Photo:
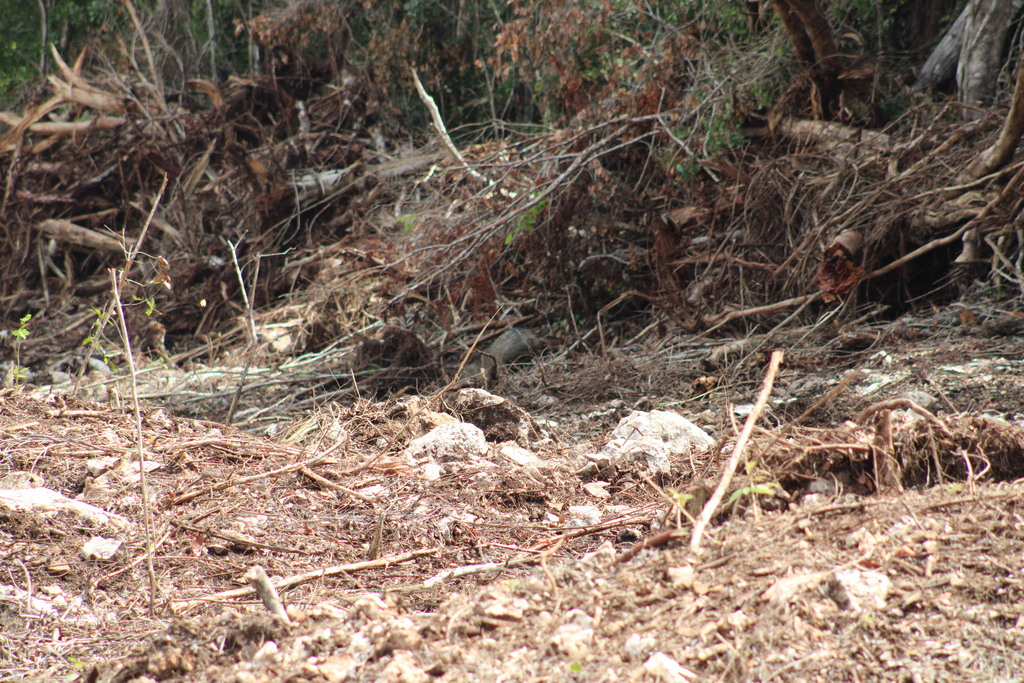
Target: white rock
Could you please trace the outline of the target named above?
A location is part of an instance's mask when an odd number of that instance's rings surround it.
[[[579,559],[579,564],[583,566],[592,567],[606,566],[614,560],[617,555],[617,551],[610,541],[606,541],[596,549],[586,554]]]
[[[101,526],[111,526],[122,528],[130,526],[129,520],[121,516],[83,502],[71,499],[56,491],[42,487],[38,488],[12,490],[8,489],[0,489],[0,510],[6,510],[16,513],[30,512],[46,516],[55,515],[60,512],[70,512],[90,523]]]
[[[683,588],[692,588],[694,581],[696,572],[691,565],[680,565],[682,566],[669,567],[666,572],[671,583],[675,586]]]
[[[412,653],[404,650],[396,650],[391,657],[391,661],[383,668],[382,677],[377,679],[389,683],[427,683],[432,679],[422,668],[418,666]]]
[[[44,478],[38,473],[27,471],[13,471],[0,476],[0,489],[22,489],[35,488],[43,486],[45,482]]]
[[[98,536],[94,536],[82,546],[80,553],[87,560],[109,560],[116,554],[123,544],[122,540],[114,539],[110,539]]]
[[[909,390],[897,394],[895,398],[900,399],[907,399],[913,401],[925,409],[933,412],[940,404],[938,399],[924,391],[916,390]]]
[[[330,656],[325,660],[316,665],[317,671],[324,679],[330,683],[340,683],[343,681],[354,680],[361,667],[361,663],[355,658],[347,654],[339,654]]]
[[[658,651],[653,653],[643,664],[643,671],[655,680],[667,683],[681,683],[698,678],[697,673],[682,666],[676,660],[662,652]]]
[[[537,462],[538,458],[534,453],[512,442],[506,442],[499,445],[498,449],[501,456],[506,459],[511,461],[518,465],[523,466],[529,465]]]
[[[276,641],[268,640],[257,650],[252,659],[253,664],[262,665],[271,665],[275,663],[280,659],[278,655],[279,651]]]
[[[733,407],[733,412],[737,417],[744,418],[750,415],[753,411],[756,405],[752,403],[747,403],[745,404],[738,404]]]
[[[483,431],[474,425],[462,422],[458,422],[435,427],[423,436],[411,441],[403,453],[412,464],[434,461],[444,462],[455,461],[469,461],[486,456],[488,452],[488,446]]]
[[[54,607],[49,600],[34,597],[29,595],[28,592],[16,586],[6,585],[0,584],[0,598],[4,603],[17,605],[24,615],[26,613],[38,616],[48,617],[54,615],[55,611]]]
[[[582,658],[589,650],[594,638],[594,628],[576,623],[565,623],[553,635],[550,642],[554,650],[565,654],[573,658]]]
[[[531,417],[525,410],[507,399],[477,388],[466,388],[457,392],[451,400],[451,407],[466,420],[481,428],[490,439],[495,442],[513,441],[523,447],[529,446],[535,441],[545,436]]]
[[[93,371],[103,375],[110,375],[111,371],[110,367],[100,359],[91,357],[88,360],[88,364],[90,371]]]
[[[50,372],[50,381],[52,385],[61,385],[70,384],[72,380],[71,374],[66,372],[54,370]]]
[[[569,517],[568,526],[575,527],[583,527],[596,525],[601,522],[602,513],[600,508],[596,506],[586,505],[576,505],[567,507],[567,512]]]
[[[641,464],[652,474],[669,474],[673,457],[686,456],[702,452],[714,446],[715,440],[701,429],[679,414],[668,411],[655,410],[650,412],[635,411],[621,420],[611,434],[611,438],[600,454],[590,457],[595,460],[604,456],[619,468],[633,464]]]
[[[457,422],[456,418],[449,414],[434,411],[430,409],[430,403],[421,396],[410,396],[400,400],[399,405],[406,415],[410,425],[415,430],[413,434],[424,434],[439,426]]]
[[[89,475],[93,477],[98,477],[116,467],[120,459],[114,456],[102,456],[104,457],[91,458],[86,461],[86,470]]]
[[[434,481],[440,479],[442,474],[442,468],[438,463],[428,462],[421,465],[420,468],[421,474],[423,478],[429,481]]]
[[[880,609],[884,607],[891,588],[891,580],[885,575],[876,571],[863,571],[851,568],[835,571],[829,585],[829,595],[841,609],[857,612],[865,610]]]
[[[654,649],[656,642],[653,636],[634,632],[627,637],[622,647],[622,658],[626,661],[636,660],[647,655],[650,651]]]
[[[127,480],[133,483],[139,483],[141,479],[140,468],[138,461],[134,459],[123,464],[121,470]],[[147,474],[163,467],[162,463],[149,460],[144,461],[145,471]]]

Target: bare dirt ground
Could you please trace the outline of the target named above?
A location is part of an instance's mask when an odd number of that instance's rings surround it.
[[[239,429],[200,419],[202,401],[169,409],[144,406],[139,429],[123,381],[94,377],[92,386],[124,401],[119,408],[23,385],[0,394],[0,566],[0,676],[5,680],[162,681],[691,681],[1011,681],[1024,671],[1022,472],[1024,468],[1024,344],[1007,316],[977,308],[966,318],[955,307],[854,330],[815,328],[731,345],[675,339],[590,355],[550,346],[538,357],[504,370],[490,390],[517,405],[482,426],[490,441],[482,457],[442,462],[432,477],[405,450],[412,440],[452,418],[480,422],[456,392],[331,404]],[[668,475],[621,467],[584,468],[620,418],[637,408],[677,411],[708,431],[720,445],[710,453],[677,457]],[[741,471],[696,553],[690,550],[692,502],[715,483],[772,347],[785,349],[786,359]],[[258,564],[276,585],[288,616],[272,616],[245,577]],[[46,506],[25,503],[25,490],[60,494]],[[139,478],[139,445],[146,458],[145,490]],[[111,541],[111,551],[94,548],[97,537]],[[722,349],[747,358],[723,362]]]

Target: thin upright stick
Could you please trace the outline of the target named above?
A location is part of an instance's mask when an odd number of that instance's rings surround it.
[[[717,488],[705,505],[700,516],[696,521],[690,543],[690,550],[697,553],[705,529],[710,522],[723,498],[741,461],[750,436],[766,405],[784,355],[781,350],[773,350],[762,387],[755,404],[743,427],[724,470]]]
[[[147,478],[142,419],[137,379],[137,373],[125,314],[121,299],[120,279],[115,269],[110,269],[113,302],[118,316],[119,327],[126,359],[130,374],[134,416],[136,431],[136,446],[138,459],[145,535],[147,572],[150,586],[149,605],[149,614],[153,617],[158,596],[158,589],[153,562],[154,549],[152,528],[153,524]]]

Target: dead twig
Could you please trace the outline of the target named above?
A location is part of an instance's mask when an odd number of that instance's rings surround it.
[[[817,292],[812,294],[795,297],[770,304],[705,317],[704,322],[711,326],[701,334],[707,334],[724,325],[737,319],[781,311],[797,306],[805,306],[822,297],[823,292]]]
[[[126,249],[126,264],[119,274],[114,268],[110,270],[112,289],[112,301],[117,313],[122,341],[129,370],[136,434],[136,441],[145,532],[147,571],[150,585],[149,608],[150,615],[154,615],[158,589],[153,561],[152,514],[147,479],[142,418],[138,387],[138,380],[130,337],[125,314],[121,299],[121,293],[131,267],[152,222],[152,218],[167,186],[167,177],[165,174],[161,187],[154,201],[152,209],[134,245],[130,249]]]
[[[114,305],[117,313],[122,341],[128,366],[136,431],[136,444],[138,460],[146,548],[145,552],[150,591],[149,600],[149,615],[154,616],[157,599],[158,587],[152,558],[154,551],[152,533],[152,515],[147,481],[145,452],[143,446],[144,438],[141,411],[138,395],[138,379],[134,362],[132,347],[123,306],[121,300],[121,291],[119,287],[119,279],[115,270],[111,268],[110,272]]]
[[[242,369],[241,376],[229,406],[225,420],[226,424],[232,424],[236,409],[249,371],[254,361],[259,341],[259,335],[257,330],[250,296],[248,294],[245,281],[238,261],[236,245],[231,240],[226,240],[232,256],[232,261],[245,307],[247,324],[246,328],[248,339],[245,351],[246,361]],[[253,276],[254,285],[258,280],[260,265],[260,259],[258,255],[255,260],[255,271]]]
[[[561,544],[566,540],[589,535],[610,529],[620,527],[637,521],[638,517],[622,517],[597,524],[573,530],[563,532],[557,536],[551,537],[534,544],[528,550],[532,552],[538,552],[555,545]]]
[[[946,436],[951,439],[955,438],[945,423],[931,412],[911,399],[907,398],[894,398],[874,403],[860,413],[857,418],[857,422],[864,424],[877,412],[901,409],[911,410],[924,418]]]
[[[280,619],[286,624],[290,625],[291,621],[275,587],[261,565],[254,565],[243,577],[249,581],[250,585],[260,598],[269,612]]]
[[[357,562],[341,565],[336,565],[291,576],[271,583],[276,590],[288,589],[321,578],[404,563],[420,557],[438,553],[441,548],[427,548],[374,560]],[[178,614],[206,603],[233,599],[251,595],[255,589],[251,586],[233,589],[190,600],[172,600],[169,605],[172,612]]]
[[[439,111],[433,99],[427,92],[421,82],[415,69],[411,69],[414,84],[420,98],[430,113],[435,129],[441,137],[446,148],[456,161],[476,180],[489,187],[495,185],[496,183],[471,167],[468,162],[451,140]]]
[[[680,529],[669,529],[647,538],[632,547],[615,558],[610,564],[613,565],[623,563],[628,561],[644,550],[651,548],[665,546],[675,539],[684,536],[685,532]]]
[[[349,488],[336,483],[314,472],[306,466],[299,468],[299,472],[305,476],[315,481],[321,485],[367,503],[373,504],[377,502],[375,498],[360,493]]]
[[[170,501],[170,505],[179,505],[197,498],[205,493],[211,493],[258,480],[298,471],[319,463],[341,446],[337,444],[326,451],[310,459],[278,468],[270,471],[250,476],[227,480],[211,486],[204,487],[179,495]]]
[[[749,415],[737,440],[722,475],[718,486],[704,507],[700,516],[695,522],[690,544],[690,551],[698,552],[704,530],[710,522],[723,498],[743,457],[744,451],[752,432],[766,405],[784,355],[781,350],[776,350],[772,353],[762,387],[753,409]]]

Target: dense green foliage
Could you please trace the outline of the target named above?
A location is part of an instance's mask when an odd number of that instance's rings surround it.
[[[47,47],[44,43],[44,29],[46,43],[56,45],[59,50],[74,52],[91,43],[103,40],[107,36],[124,28],[123,12],[113,0],[45,0],[41,3],[22,0],[0,0],[0,15],[6,19],[0,42],[0,102],[9,101],[17,92],[18,88],[38,75],[50,58]],[[45,30],[41,15],[44,6],[46,11]]]

